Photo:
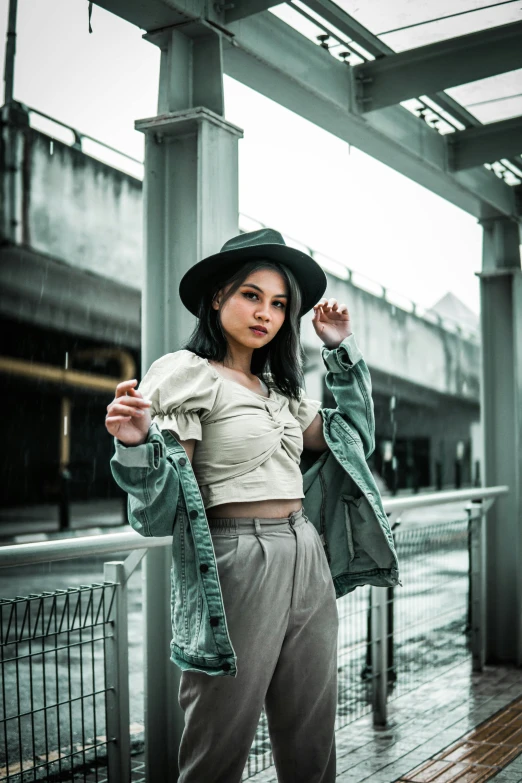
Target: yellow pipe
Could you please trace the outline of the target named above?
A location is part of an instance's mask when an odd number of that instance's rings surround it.
[[[76,351],[71,354],[72,359],[95,359],[99,358],[108,359],[114,359],[120,363],[120,380],[131,379],[135,377],[136,367],[133,357],[126,351],[121,349],[107,348],[101,349],[91,349]]]
[[[81,388],[95,391],[114,392],[116,385],[126,378],[114,378],[73,370],[59,368],[52,366],[4,356],[0,356],[0,372],[16,375],[37,380],[43,380],[76,388]]]

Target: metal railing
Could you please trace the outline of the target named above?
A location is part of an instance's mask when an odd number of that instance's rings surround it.
[[[130,780],[130,746],[128,610],[128,581],[143,560],[144,567],[143,593],[145,706],[144,711],[146,781],[153,783],[175,778],[177,753],[173,737],[179,738],[183,719],[176,700],[179,671],[168,661],[158,667],[157,662],[167,658],[164,641],[170,641],[170,612],[157,607],[160,596],[170,601],[168,586],[171,538],[144,538],[131,530],[103,535],[0,547],[0,568],[130,552],[124,561],[104,563],[104,583],[4,600],[0,604],[2,698],[0,733],[4,738],[6,758],[0,762],[0,781],[84,779],[87,766],[93,767],[96,781],[103,766],[109,782]],[[388,702],[471,656],[466,645],[467,632],[474,669],[479,670],[484,662],[485,565],[484,516],[495,498],[509,491],[505,486],[384,499],[384,507],[393,525],[402,571],[403,588],[361,588],[340,599],[338,729],[372,711],[375,724],[385,725]],[[434,524],[399,522],[404,512],[412,509],[469,501],[462,518]],[[266,723],[262,718],[243,779],[247,779],[272,764]],[[158,760],[158,748],[168,748],[168,771]],[[443,654],[451,637],[451,655],[448,661]],[[74,769],[83,771],[83,778],[74,777]],[[68,770],[73,777],[62,777]]]
[[[113,629],[117,612],[114,605],[117,583],[107,582],[0,601],[1,662],[3,739],[6,752],[0,771],[0,780],[44,780],[63,779],[68,772],[93,766],[98,771],[99,759],[107,756],[108,748],[107,735],[114,734],[113,716],[117,714],[117,704],[113,707],[116,667],[111,659],[115,638]],[[18,758],[14,765],[9,757],[11,748],[16,748]]]

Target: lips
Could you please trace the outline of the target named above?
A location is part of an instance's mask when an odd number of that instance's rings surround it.
[[[263,335],[267,334],[267,330],[262,327],[250,327],[251,331],[259,335]]]

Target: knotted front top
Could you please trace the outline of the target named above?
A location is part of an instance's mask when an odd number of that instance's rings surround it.
[[[139,386],[141,393],[152,402],[151,415],[159,428],[171,430],[181,440],[196,439],[193,467],[206,509],[224,503],[276,499],[304,498],[302,476],[299,466],[303,445],[303,432],[311,423],[321,406],[320,402],[307,398],[303,391],[300,400],[288,398],[269,383],[269,396],[265,397],[220,374],[208,361],[185,349],[164,356],[152,364]]]

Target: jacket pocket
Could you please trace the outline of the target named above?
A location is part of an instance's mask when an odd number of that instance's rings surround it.
[[[344,508],[344,516],[346,536],[347,545],[349,556],[349,562],[351,563],[355,557],[355,552],[353,536],[352,523],[350,511],[350,503],[353,503],[355,499],[351,496],[346,495],[342,495],[341,498]]]

